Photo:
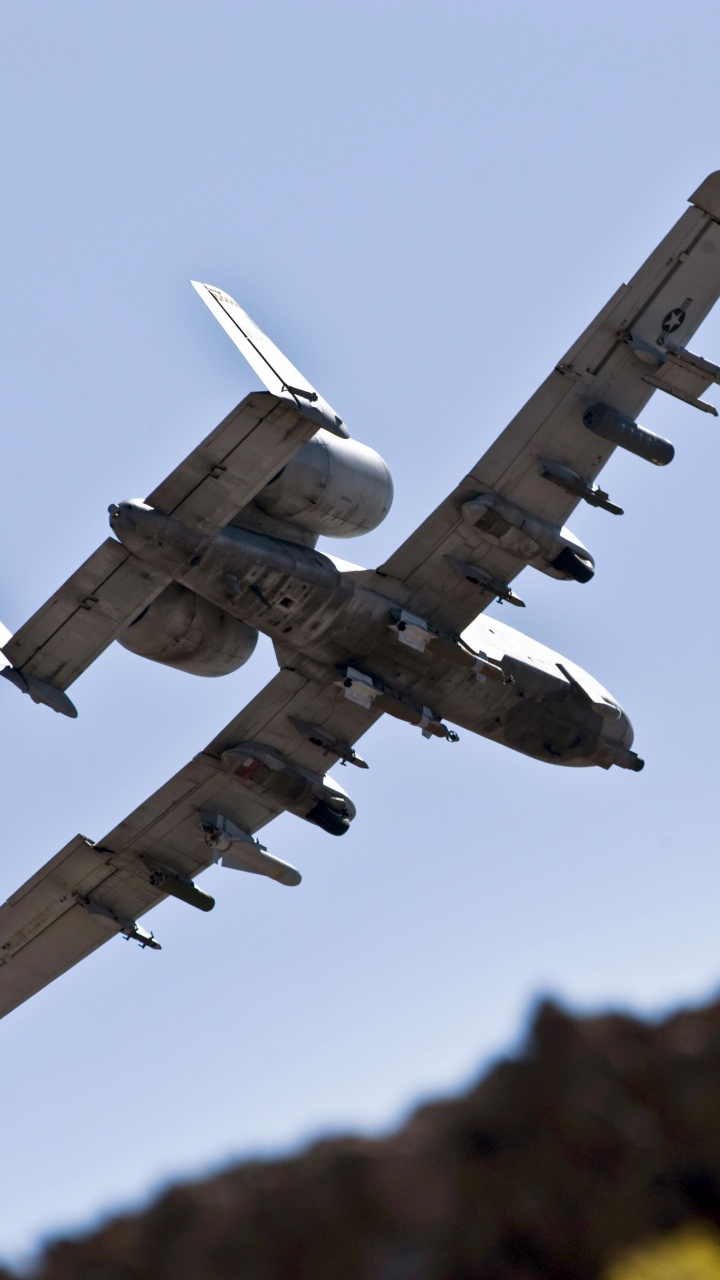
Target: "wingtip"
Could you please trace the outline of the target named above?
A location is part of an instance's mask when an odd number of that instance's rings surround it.
[[[716,220],[720,220],[720,171],[714,171],[705,179],[689,198],[689,202],[700,208]]]

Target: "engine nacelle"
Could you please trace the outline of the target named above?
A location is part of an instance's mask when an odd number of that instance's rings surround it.
[[[283,469],[255,498],[256,505],[265,513],[278,519],[292,522],[314,533],[334,537],[352,537],[375,529],[387,515],[393,499],[393,483],[388,467],[379,454],[369,447],[351,439],[343,440],[321,428],[298,452]]]
[[[240,668],[252,656],[257,640],[257,631],[179,584],[172,583],[117,637],[120,644],[135,654],[194,675],[217,676],[229,674]]]

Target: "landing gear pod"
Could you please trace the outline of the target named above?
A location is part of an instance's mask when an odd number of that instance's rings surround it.
[[[322,776],[288,759],[275,749],[256,742],[244,742],[223,751],[220,758],[224,769],[244,782],[279,798],[286,809],[335,836],[344,835],[356,814],[356,807],[341,785],[327,775]]]
[[[585,583],[591,580],[594,575],[594,567],[586,558],[567,545],[551,563],[554,568],[564,576],[575,580],[581,583]]]
[[[587,548],[567,527],[558,528],[496,493],[488,492],[464,502],[461,508],[462,518],[486,540],[551,577],[588,583],[594,575],[594,560]]]

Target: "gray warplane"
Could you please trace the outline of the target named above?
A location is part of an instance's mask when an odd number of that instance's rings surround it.
[[[0,908],[0,1017],[118,932],[156,950],[160,944],[137,920],[168,894],[207,912],[214,904],[193,877],[214,862],[297,886],[299,871],[267,852],[254,833],[286,810],[334,835],[344,835],[356,813],[353,801],[326,769],[337,761],[366,768],[354,745],[384,712],[419,728],[426,737],[457,741],[453,724],[551,764],[640,770],[629,719],[612,695],[576,664],[482,612],[495,599],[523,606],[511,583],[526,565],[556,580],[586,583],[594,576],[594,558],[564,523],[581,500],[617,516],[622,511],[594,481],[617,446],[661,467],[673,459],[673,446],[636,421],[656,388],[712,415],[718,412],[701,398],[720,370],[685,346],[720,294],[720,173],[714,173],[691,196],[691,206],[628,284],[621,286],[556,368],[450,495],[378,569],[366,570],[314,549],[319,534],[348,538],[376,528],[391,506],[393,484],[387,467],[375,451],[352,440],[342,419],[225,292],[207,285],[194,286],[268,390],[251,394],[144,500],[119,501],[108,509],[113,534],[13,636],[4,632],[0,674],[37,702],[74,718],[67,689],[113,640],[141,656],[196,675],[219,676],[236,670],[251,657],[259,631],[271,638],[281,670],[201,753],[98,843],[78,835]]]

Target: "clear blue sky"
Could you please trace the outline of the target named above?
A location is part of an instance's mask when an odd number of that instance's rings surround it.
[[[394,471],[397,500],[375,535],[330,549],[365,565],[380,562],[467,471],[622,280],[627,279],[683,210],[688,194],[720,163],[719,12],[716,3],[390,2],[179,0],[171,5],[25,2],[4,7],[1,54],[3,465],[0,474],[0,618],[14,630],[106,535],[108,502],[145,494],[256,382],[186,281],[204,279],[229,290]],[[467,735],[453,748],[392,721],[376,727],[362,746],[371,770],[339,773],[360,808],[351,834],[341,843],[290,817],[268,829],[269,846],[305,873],[299,891],[213,869],[202,882],[219,900],[211,917],[168,903],[149,919],[165,948],[156,956],[117,939],[0,1024],[3,1178],[0,1257],[30,1251],[46,1232],[79,1228],[107,1210],[139,1202],[171,1177],[215,1167],[238,1153],[285,1149],[321,1131],[390,1126],[416,1100],[464,1083],[484,1061],[515,1044],[534,999],[548,991],[584,1009],[619,1005],[652,1012],[711,994],[719,981],[717,488],[720,426],[679,403],[656,397],[643,421],[676,443],[677,459],[665,472],[617,455],[604,475],[624,518],[583,509],[572,525],[597,557],[597,577],[587,588],[524,573],[525,613],[506,618],[591,670],[630,710],[645,773],[554,770]],[[2,687],[1,899],[80,830],[97,839],[209,740],[273,672],[273,656],[265,643],[236,677],[207,683],[145,663],[115,646],[73,687],[80,720],[67,721]],[[720,308],[692,343],[704,356],[720,359]]]

